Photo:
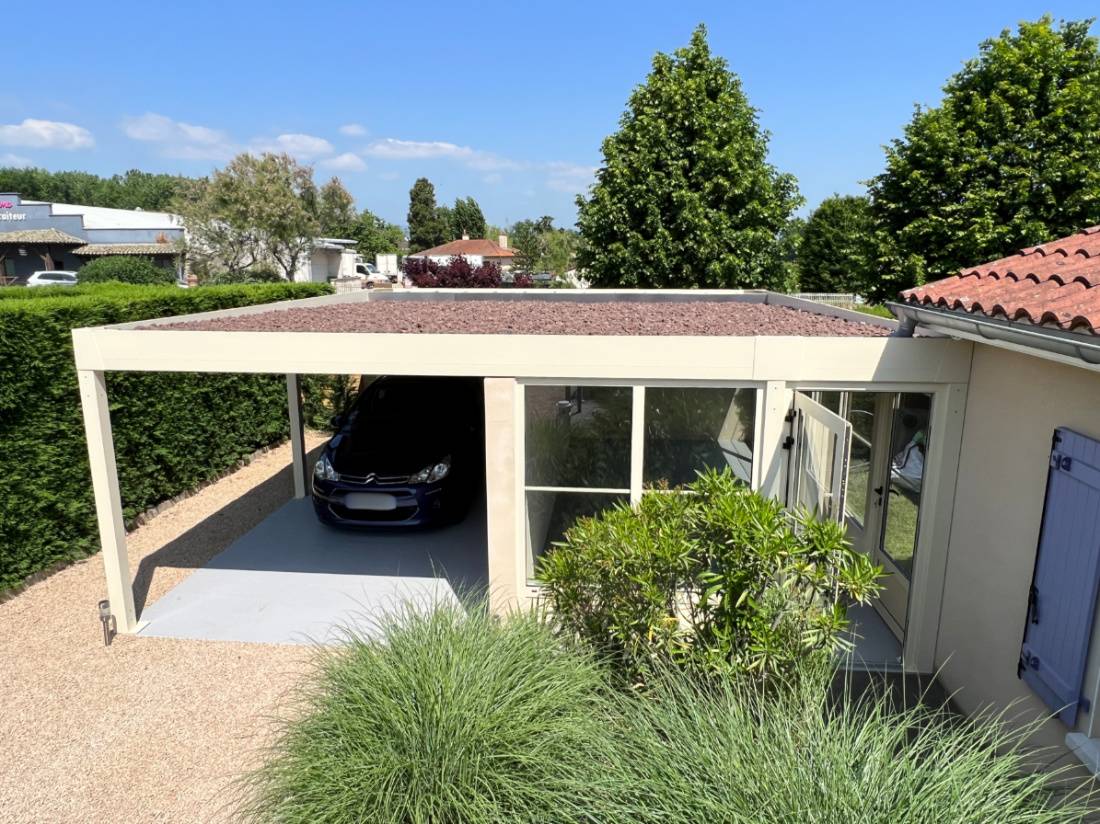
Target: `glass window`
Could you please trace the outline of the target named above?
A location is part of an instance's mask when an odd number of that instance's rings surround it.
[[[628,494],[596,493],[577,491],[530,491],[526,492],[528,559],[527,577],[532,580],[535,576],[538,559],[556,543],[562,541],[565,533],[578,518],[593,516],[617,504],[629,502]]]
[[[632,391],[630,387],[574,386],[542,386],[528,385],[525,389],[525,456],[526,486],[620,489],[626,491],[630,485]]]
[[[675,486],[694,481],[699,470],[730,468],[734,475],[747,483],[751,481],[757,390],[725,388],[647,387],[645,393],[645,427],[643,481],[646,487],[666,485]]]
[[[893,418],[890,445],[889,481],[884,502],[885,509],[882,536],[882,548],[907,580],[911,575],[913,558],[917,539],[918,521],[929,432],[931,397],[925,394],[905,393],[899,395]]]
[[[879,393],[855,392],[848,395],[847,413],[846,417],[852,426],[852,432],[848,483],[845,508],[849,526],[858,531],[862,530],[865,522],[867,503],[871,487],[872,467],[872,445],[875,410]]]

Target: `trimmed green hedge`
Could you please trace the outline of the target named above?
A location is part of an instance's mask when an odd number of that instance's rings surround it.
[[[81,267],[78,274],[79,282],[87,284],[113,282],[144,285],[173,285],[176,281],[176,275],[173,269],[162,267],[147,258],[131,256],[107,256],[92,260]]]
[[[0,591],[16,585],[32,573],[94,553],[99,548],[70,329],[320,295],[330,292],[328,285],[284,283],[190,289],[112,284],[58,289],[0,289],[0,562]],[[228,469],[257,449],[280,441],[288,434],[284,376],[108,373],[108,388],[124,512],[127,519]]]

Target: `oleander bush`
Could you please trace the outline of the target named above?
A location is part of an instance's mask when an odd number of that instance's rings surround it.
[[[17,584],[35,572],[89,555],[99,548],[71,339],[71,329],[318,295],[331,291],[326,284],[287,284],[186,289],[112,284],[51,289],[0,289],[0,484],[0,591]],[[285,376],[196,374],[107,373],[107,381],[124,513],[127,518],[224,472],[257,449],[281,441],[287,433]],[[323,388],[312,397],[328,397]]]
[[[82,284],[91,284],[113,282],[140,285],[167,285],[175,283],[177,279],[174,269],[159,266],[148,258],[131,256],[106,256],[94,259],[83,265],[78,272],[78,281]]]
[[[647,493],[636,508],[622,504],[593,517],[580,519],[565,533],[565,540],[543,556],[537,572],[548,604],[562,631],[594,647],[631,680],[643,680],[652,668],[672,662],[706,671],[767,677],[790,670],[808,656],[828,656],[845,643],[847,603],[865,603],[877,592],[880,570],[847,543],[843,526],[802,513],[793,519],[778,502],[761,496],[740,483],[728,470],[708,470],[681,490]]]
[[[466,616],[455,604],[383,616],[369,635],[351,632],[343,645],[317,648],[316,669],[286,706],[262,765],[239,784],[235,813],[255,822],[346,824],[369,821],[381,824],[692,824],[703,821],[742,824],[938,824],[942,822],[1041,824],[1081,821],[1088,810],[1086,797],[1059,791],[1068,775],[1027,772],[1036,755],[1020,748],[1027,731],[1008,733],[1000,718],[963,719],[942,709],[920,706],[906,710],[882,687],[861,695],[829,692],[834,673],[830,664],[803,657],[791,672],[766,682],[670,667],[655,669],[645,690],[619,690],[590,650],[567,642],[537,615],[529,613],[495,621],[482,604],[472,604]]]

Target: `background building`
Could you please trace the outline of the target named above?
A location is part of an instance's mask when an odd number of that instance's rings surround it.
[[[178,244],[184,233],[182,219],[174,214],[22,200],[17,193],[0,193],[0,276],[8,283],[21,283],[36,270],[77,270],[90,259],[106,255],[131,255],[148,256],[161,265],[177,269],[180,265]]]

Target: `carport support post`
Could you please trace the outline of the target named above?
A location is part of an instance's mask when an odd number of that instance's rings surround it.
[[[298,499],[305,497],[307,492],[306,456],[304,442],[304,432],[301,408],[300,379],[297,374],[286,374],[292,460],[292,470],[294,490],[294,497]]]
[[[78,376],[98,525],[110,608],[119,632],[129,633],[136,630],[137,624],[126,544],[126,540],[105,381],[103,371],[79,370]]]

